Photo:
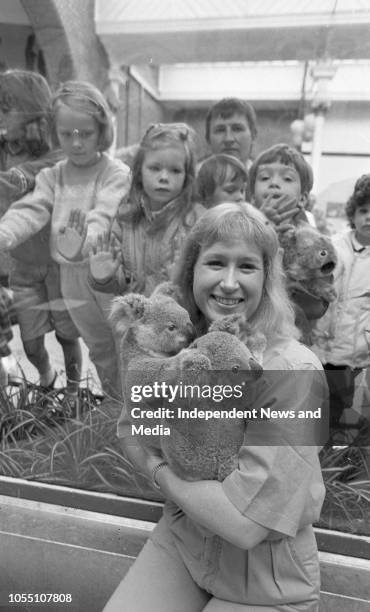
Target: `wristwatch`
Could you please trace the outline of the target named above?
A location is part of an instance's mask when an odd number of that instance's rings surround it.
[[[159,471],[160,470],[164,467],[168,466],[168,462],[166,461],[162,461],[152,468],[151,479],[153,485],[156,489],[161,490],[161,489],[156,479],[156,476]]]

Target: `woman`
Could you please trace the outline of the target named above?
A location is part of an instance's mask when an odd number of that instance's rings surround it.
[[[146,473],[167,499],[162,518],[131,569],[105,607],[104,612],[114,612],[126,609],[131,612],[260,611],[318,611],[320,586],[318,554],[312,523],[318,519],[325,492],[322,480],[314,431],[308,439],[309,424],[299,419],[267,420],[264,424],[248,422],[243,445],[239,452],[239,466],[221,482],[215,481],[188,482],[177,477],[163,458],[145,452],[131,435],[129,421],[124,410],[117,426],[124,450],[135,466]],[[326,392],[325,379],[321,365],[313,353],[297,341],[292,310],[284,288],[276,234],[260,212],[247,204],[232,203],[219,205],[207,211],[198,221],[187,239],[176,277],[187,308],[199,333],[205,332],[210,323],[228,314],[245,314],[252,331],[263,331],[268,341],[263,358],[264,375],[259,383],[255,408],[273,408],[277,413],[288,406],[296,412],[321,405]]]

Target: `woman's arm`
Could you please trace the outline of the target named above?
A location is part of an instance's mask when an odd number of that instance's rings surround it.
[[[267,537],[269,530],[241,514],[237,508],[233,505],[224,492],[221,483],[217,481],[201,481],[191,482],[185,481],[176,476],[167,465],[156,473],[156,479],[165,497],[175,502],[184,512],[188,517],[234,545],[246,550],[254,547]],[[158,458],[149,457],[148,464],[152,469],[159,463]]]
[[[181,508],[188,517],[233,544],[244,549],[251,549],[268,536],[269,530],[242,515],[229,500],[223,490],[220,481],[203,481],[191,482],[185,481],[176,476],[167,465],[156,473],[156,481],[159,485],[164,496],[173,501]],[[125,454],[134,465],[151,479],[153,468],[164,459],[160,456],[151,454],[129,436],[122,439],[121,443]]]

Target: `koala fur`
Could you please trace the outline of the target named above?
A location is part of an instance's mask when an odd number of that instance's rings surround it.
[[[162,381],[172,385],[181,383],[191,385],[226,384],[232,385],[241,380],[249,384],[261,374],[262,369],[252,355],[262,353],[265,342],[263,335],[249,336],[246,324],[242,331],[249,347],[238,339],[236,334],[241,333],[239,317],[232,316],[213,323],[209,332],[184,349],[194,337],[194,330],[187,312],[170,295],[178,296],[168,283],[162,289],[164,294],[156,292],[149,299],[139,294],[131,294],[114,299],[111,316],[112,325],[119,339],[123,397],[129,416],[133,407],[143,410],[155,410],[166,405],[170,409],[191,409],[195,407],[211,410],[228,409],[235,405],[235,399],[224,399],[219,403],[201,398],[200,402],[188,397],[166,404],[163,398],[146,398],[138,404],[131,400],[131,388],[135,385],[152,385]],[[160,450],[174,471],[181,477],[188,480],[213,479],[223,480],[228,473],[237,466],[237,453],[243,441],[246,421],[231,419],[160,419],[156,421],[145,419],[145,413],[142,419],[135,419],[135,425],[142,424],[152,427],[158,423],[170,427],[170,436],[142,435],[139,442],[154,450]],[[242,409],[246,408],[243,396]]]
[[[203,399],[198,398],[181,400],[176,405],[183,409],[190,410],[196,406],[199,410],[205,410],[214,412],[219,410],[228,411],[235,407],[239,410],[247,410],[253,383],[262,373],[262,368],[254,357],[251,351],[236,335],[240,330],[236,317],[230,316],[212,324],[208,333],[194,341],[189,348],[182,352],[188,354],[182,363],[181,377],[187,384],[213,387],[243,385],[243,397],[239,401],[232,397],[225,397],[218,403],[211,398]],[[243,441],[246,428],[246,420],[241,418],[193,418],[187,419],[162,420],[171,428],[171,436],[162,438],[162,452],[174,472],[180,477],[186,480],[196,480],[213,479],[221,481],[238,466],[238,453]],[[260,352],[266,341],[262,336],[250,337],[250,346]],[[195,359],[197,353],[204,358]]]
[[[164,283],[163,293],[156,292],[149,299],[140,294],[130,293],[113,299],[110,320],[118,342],[120,363],[122,393],[125,406],[129,416],[133,407],[138,407],[137,403],[132,402],[130,390],[135,385],[152,385],[156,382],[163,380],[170,383],[174,381],[170,378],[177,375],[179,368],[179,359],[177,355],[184,347],[188,346],[195,336],[195,330],[185,309],[181,307],[171,295],[171,289]],[[143,436],[143,443],[156,450],[160,450],[160,436]],[[150,407],[146,402],[142,409],[155,409],[153,398]],[[145,425],[152,426],[154,422],[148,420]],[[158,408],[163,400],[157,400]]]
[[[288,278],[288,288],[299,287],[312,295],[322,299],[329,303],[337,297],[333,284],[333,271],[337,261],[336,253],[330,238],[307,224],[302,224],[295,227],[290,227],[280,235],[280,243],[284,250],[283,259],[283,266]]]

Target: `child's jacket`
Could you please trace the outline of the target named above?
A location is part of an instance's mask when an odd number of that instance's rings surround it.
[[[365,247],[356,240],[353,229],[343,234],[334,235],[333,241],[338,257],[338,262],[335,272],[335,288],[339,297],[329,306],[327,313],[317,322],[313,332],[313,343],[312,349],[324,364],[329,363],[336,365],[348,365],[354,368],[368,367],[370,363],[370,246]]]
[[[72,209],[78,209],[86,213],[87,226],[86,249],[95,242],[98,236],[109,230],[121,199],[125,197],[128,191],[130,182],[130,169],[124,164],[103,153],[97,163],[86,167],[77,167],[67,160],[62,160],[51,168],[46,168],[38,174],[34,191],[13,204],[0,222],[0,243],[4,248],[13,249],[38,232],[51,220],[50,250],[52,258],[59,263],[71,263],[61,256],[56,247],[56,240],[59,230],[67,225]]]
[[[156,286],[162,282],[170,279],[184,241],[191,228],[205,210],[201,205],[195,204],[184,217],[180,213],[184,204],[182,195],[172,201],[159,211],[153,214],[144,204],[143,209],[144,215],[137,224],[119,220],[115,222],[112,229],[113,233],[121,245],[123,264],[117,273],[117,277],[110,282],[102,285],[91,279],[91,283],[94,289],[118,294],[127,290],[142,293],[147,296],[151,295]]]

